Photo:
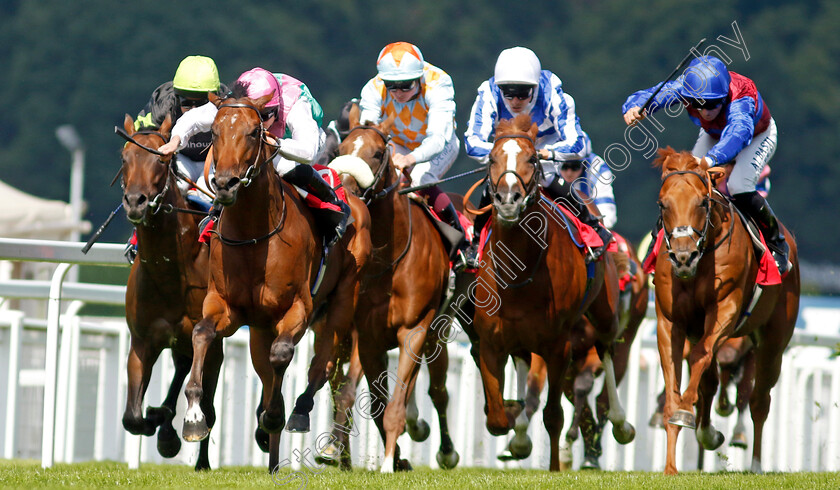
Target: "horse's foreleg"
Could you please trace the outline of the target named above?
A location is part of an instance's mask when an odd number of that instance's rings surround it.
[[[209,430],[206,419],[200,404],[204,393],[202,385],[203,381],[205,360],[208,350],[216,337],[215,323],[211,317],[205,317],[194,327],[192,339],[193,345],[193,359],[190,377],[185,390],[185,394],[188,402],[188,407],[185,415],[182,433],[185,440],[192,442],[200,441],[208,436]]]
[[[679,328],[675,329],[672,322],[660,314],[660,309],[657,303],[657,341],[664,382],[665,403],[663,409],[663,420],[669,421],[665,425],[667,436],[667,446],[666,463],[664,473],[670,475],[677,475],[676,460],[676,449],[677,439],[681,425],[676,424],[677,420],[672,419],[680,403],[680,394],[679,390],[682,367],[683,351],[685,341],[684,332]]]
[[[431,322],[433,312],[430,312],[426,319],[419,325],[411,329],[401,328],[397,335],[399,346],[399,357],[394,390],[390,400],[385,410],[383,422],[386,436],[384,457],[380,472],[386,473],[404,469],[410,469],[410,464],[406,461],[400,459],[397,437],[405,430],[406,408],[406,402],[415,382],[424,345],[426,341],[428,326]]]
[[[544,425],[549,435],[550,455],[549,471],[560,471],[560,449],[559,442],[563,424],[563,414],[561,404],[562,391],[566,364],[561,347],[546,358],[548,379],[548,390],[546,404],[544,410]]]
[[[489,340],[485,340],[480,343],[480,353],[479,358],[481,375],[485,397],[486,427],[493,436],[506,435],[515,424],[514,420],[510,417],[505,409],[502,394],[504,386],[504,365],[508,356],[492,346]]]
[[[126,406],[122,421],[125,429],[132,434],[150,436],[154,434],[157,428],[156,422],[143,416],[142,405],[152,372],[152,368],[162,349],[148,342],[144,342],[132,336],[127,365],[127,372],[128,380]]]
[[[176,410],[177,398],[181,391],[184,381],[189,373],[191,361],[190,357],[171,349],[175,371],[165,400],[160,408],[147,407],[147,417],[159,419],[160,428],[158,432],[157,449],[160,455],[166,458],[171,458],[177,455],[181,447],[181,441],[172,423]]]
[[[460,458],[450,437],[447,418],[447,412],[449,397],[446,385],[449,358],[445,344],[441,345],[442,349],[437,356],[433,358],[434,346],[439,345],[437,341],[427,342],[426,353],[426,358],[431,360],[427,362],[429,373],[429,394],[438,415],[440,429],[441,443],[436,459],[440,467],[444,469],[451,469],[457,466]]]
[[[310,363],[310,368],[308,374],[308,383],[306,389],[298,398],[286,426],[286,431],[300,433],[310,432],[310,420],[309,415],[314,406],[314,397],[318,390],[323,386],[335,367],[334,357],[337,350],[338,339],[328,319],[320,320],[315,329],[315,337],[314,348],[315,354]]]
[[[618,396],[617,385],[611,353],[607,352],[604,356],[602,362],[605,379],[605,384],[608,391],[609,407],[607,417],[613,425],[613,435],[616,441],[622,444],[626,444],[632,441],[635,436],[635,429],[630,423],[626,421],[626,416]]]
[[[216,414],[214,405],[215,393],[217,386],[224,356],[221,339],[217,338],[209,347],[204,368],[204,374],[202,382],[203,394],[200,404],[201,410],[205,414],[208,430],[213,429],[216,419]],[[209,454],[209,438],[205,438],[200,442],[199,453],[195,466],[196,471],[210,469]]]
[[[513,357],[517,375],[517,388],[520,399],[524,399],[524,405],[522,409],[516,416],[513,428],[515,434],[508,444],[505,450],[496,457],[503,461],[526,459],[530,455],[534,445],[527,433],[532,417],[539,407],[540,403],[540,396],[545,385],[547,373],[545,360],[537,354],[531,354],[530,367],[526,361],[517,357]]]
[[[718,383],[716,370],[713,364],[711,368],[706,370],[703,374],[699,388],[698,405],[698,422],[696,432],[697,439],[705,450],[711,450],[717,449],[723,443],[724,439],[723,434],[716,430],[711,423],[711,410],[712,400],[718,388]]]

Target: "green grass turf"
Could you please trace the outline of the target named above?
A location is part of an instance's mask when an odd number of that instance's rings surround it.
[[[41,469],[38,461],[24,460],[0,460],[0,488],[55,488],[59,487],[96,488],[126,487],[131,488],[268,488],[279,487],[288,488],[331,489],[354,488],[377,489],[498,489],[518,488],[633,489],[764,489],[789,488],[814,489],[840,489],[840,473],[776,473],[760,475],[741,473],[724,473],[706,474],[686,472],[674,477],[648,472],[575,472],[553,473],[537,470],[502,470],[473,468],[448,471],[419,468],[413,472],[388,475],[356,469],[350,474],[330,468],[319,474],[299,473],[309,475],[303,488],[304,479],[294,479],[291,471],[284,471],[272,478],[265,469],[249,467],[229,467],[207,472],[196,473],[188,466],[145,464],[138,470],[128,470],[126,463],[96,462],[72,464],[59,464],[48,470]],[[284,478],[289,478],[285,484],[277,483]]]

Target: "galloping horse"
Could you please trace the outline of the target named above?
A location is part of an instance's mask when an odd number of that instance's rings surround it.
[[[155,149],[167,141],[172,124],[168,117],[157,131],[134,131],[134,121],[126,114],[123,128],[139,145],[127,144],[122,151],[122,171],[123,203],[128,219],[136,226],[139,248],[126,286],[126,320],[132,337],[128,361],[128,389],[123,425],[131,433],[152,436],[159,425],[157,449],[162,456],[172,458],[179,452],[181,443],[172,423],[181,386],[189,371],[193,355],[192,344],[193,327],[201,318],[201,310],[207,287],[208,247],[198,242],[197,221],[195,217],[172,211],[188,207],[175,182],[171,158],[163,159],[140,147]],[[154,364],[163,349],[171,346],[175,372],[167,396],[160,408],[149,407],[145,418],[142,413],[142,404]],[[210,428],[216,420],[212,403],[222,359],[221,342],[215,342],[209,348],[203,387],[208,396],[203,406]],[[196,470],[209,469],[208,441],[201,441]]]
[[[505,362],[510,354],[536,353],[546,361],[548,384],[548,398],[544,413],[544,424],[550,437],[550,470],[559,471],[559,440],[564,418],[560,403],[569,358],[568,347],[571,330],[585,312],[595,329],[597,350],[602,356],[610,397],[609,419],[614,423],[613,432],[619,442],[628,443],[634,436],[634,429],[626,421],[617,396],[611,349],[618,331],[618,281],[611,256],[589,266],[564,225],[557,221],[553,209],[546,210],[540,204],[539,182],[543,176],[534,144],[538,129],[526,114],[511,120],[499,121],[488,169],[490,190],[493,197],[493,213],[487,246],[488,256],[481,265],[477,279],[474,326],[479,339],[480,368],[486,400],[487,428],[494,435],[505,435],[516,423],[513,414],[505,410],[502,394]]]
[[[189,383],[185,391],[189,403],[183,429],[185,440],[201,440],[209,435],[202,412],[196,404],[203,396],[201,385],[205,353],[209,343],[219,336],[228,337],[246,323],[250,328],[250,346],[252,362],[263,386],[260,428],[269,434],[269,468],[272,472],[279,463],[279,434],[286,423],[282,386],[283,377],[296,347],[318,307],[325,305],[326,321],[317,324],[314,356],[309,369],[309,387],[298,399],[289,424],[295,419],[297,430],[308,429],[308,413],[312,409],[314,392],[324,384],[331,370],[335,342],[349,334],[358,291],[358,275],[365,265],[370,252],[369,219],[365,206],[357,199],[350,197],[349,202],[355,221],[338,244],[331,249],[324,272],[319,266],[325,258],[321,239],[309,210],[295,190],[278,175],[272,163],[275,151],[262,124],[260,113],[270,96],[252,100],[246,97],[246,88],[238,83],[230,99],[221,99],[211,94],[210,99],[219,109],[212,126],[216,200],[225,206],[211,241],[208,292],[203,305],[203,318],[194,329],[193,344],[195,354]]]
[[[435,321],[448,286],[449,258],[439,234],[418,204],[396,192],[400,177],[391,160],[388,135],[395,119],[390,118],[378,125],[360,125],[358,109],[350,112],[350,133],[339,146],[341,155],[329,165],[343,175],[345,189],[363,196],[371,213],[373,252],[369,269],[362,278],[362,287],[355,319],[359,340],[359,354],[371,391],[372,401],[370,407],[385,445],[385,456],[381,468],[382,472],[411,469],[409,462],[401,458],[397,439],[406,426],[406,403],[413,390],[422,357],[426,356],[430,377],[429,393],[438,414],[441,433],[441,446],[436,458],[442,468],[453,468],[460,459],[449,434],[446,412],[449,399],[445,384],[448,365],[447,347],[438,344],[449,322]],[[387,372],[387,350],[399,347],[399,360],[396,375]],[[415,429],[428,433],[414,424],[409,424],[409,432],[415,439],[421,437]],[[387,381],[390,376],[395,385],[391,398],[387,400]]]
[[[688,152],[679,153],[669,148],[661,150],[655,164],[662,169],[662,184],[659,195],[665,250],[657,255],[655,278],[658,347],[665,381],[666,397],[664,416],[667,421],[667,453],[665,474],[676,474],[675,454],[677,437],[681,427],[696,428],[697,439],[706,450],[720,447],[725,437],[710,424],[710,410],[719,379],[713,365],[714,355],[728,338],[748,335],[755,341],[755,384],[749,400],[754,425],[753,471],[761,472],[762,431],[769,409],[771,389],[778,380],[783,354],[792,334],[798,313],[800,286],[796,244],[792,235],[780,224],[790,245],[792,269],[778,284],[755,288],[760,264],[754,253],[749,233],[731,204],[713,189],[711,173],[704,159],[701,164]],[[691,345],[689,357],[690,379],[685,393],[679,393],[684,343],[687,339]],[[696,418],[693,410],[695,404],[698,410]]]

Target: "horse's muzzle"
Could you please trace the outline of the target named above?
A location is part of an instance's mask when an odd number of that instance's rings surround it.
[[[221,176],[217,174],[212,180],[212,184],[216,191],[215,202],[226,206],[235,202],[237,192],[241,184],[241,180],[237,177],[233,177]]]
[[[146,194],[139,192],[129,192],[123,194],[123,206],[125,210],[127,218],[130,222],[136,225],[143,221],[150,201]]]
[[[673,272],[679,279],[688,279],[695,276],[700,257],[700,252],[696,249],[680,249],[682,250],[670,251],[669,254],[669,259],[672,265]]]
[[[497,212],[497,216],[501,219],[508,222],[514,223],[518,221],[524,206],[524,195],[517,190],[508,189],[503,191],[497,191],[493,197],[493,203]]]

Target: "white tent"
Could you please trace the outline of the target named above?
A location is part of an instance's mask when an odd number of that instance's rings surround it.
[[[73,231],[84,233],[89,233],[91,226],[89,221],[79,221],[74,217],[71,205],[61,201],[43,199],[23,192],[0,181],[0,236],[11,238],[21,238],[67,240]]]

